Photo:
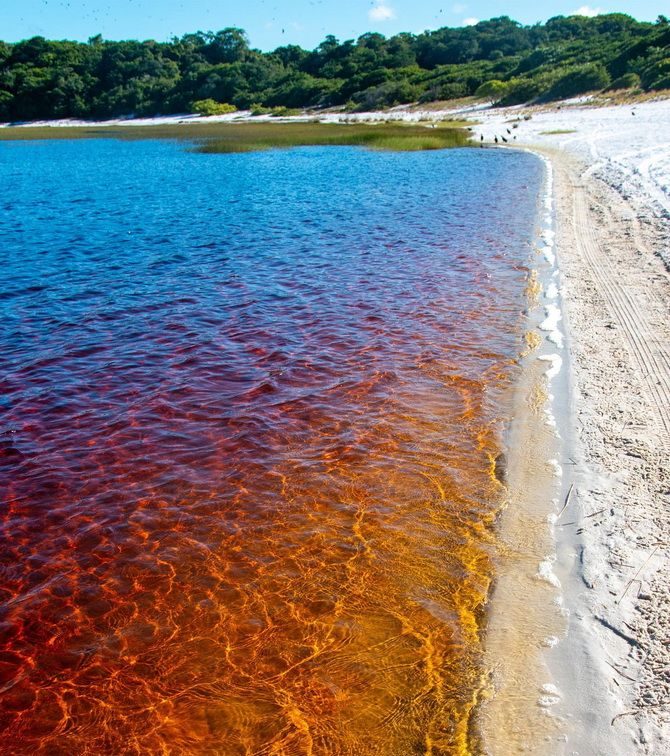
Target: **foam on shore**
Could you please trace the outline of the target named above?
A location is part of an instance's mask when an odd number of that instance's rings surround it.
[[[548,666],[546,653],[558,646],[566,631],[566,615],[563,604],[563,586],[555,568],[557,557],[554,531],[563,484],[561,438],[559,432],[559,406],[564,388],[565,340],[561,325],[560,279],[557,264],[553,190],[554,186],[553,168],[547,159],[541,157],[545,167],[544,190],[539,203],[539,225],[536,239],[537,259],[533,275],[544,292],[540,301],[530,301],[527,317],[534,347],[523,359],[524,372],[518,389],[518,402],[509,442],[509,505],[502,523],[501,536],[505,548],[516,556],[512,562],[501,559],[489,625],[487,648],[491,664],[498,665],[495,677],[496,694],[481,710],[482,726],[487,753],[496,756],[523,750],[535,753],[557,753],[564,741],[564,719],[557,712],[563,698]],[[537,743],[539,750],[528,749],[528,743]]]

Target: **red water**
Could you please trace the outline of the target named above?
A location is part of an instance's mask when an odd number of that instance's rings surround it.
[[[524,273],[502,245],[489,241],[485,260],[427,234],[419,247],[402,240],[380,245],[388,232],[368,229],[361,215],[355,241],[339,238],[349,257],[336,257],[330,242],[315,244],[310,257],[254,257],[234,274],[215,244],[164,259],[166,240],[138,278],[95,259],[80,277],[73,267],[62,283],[30,284],[30,261],[19,262],[4,299],[13,319],[5,344],[0,469],[5,501],[0,518],[0,730],[6,754],[463,754],[473,747],[468,723],[481,676],[479,618],[491,578],[491,528],[502,490],[493,473],[514,361],[515,322]],[[150,256],[149,241],[123,254]]]

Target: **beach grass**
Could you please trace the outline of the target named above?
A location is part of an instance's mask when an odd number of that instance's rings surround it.
[[[577,130],[573,129],[556,129],[552,130],[538,132],[542,135],[557,135],[577,133]]]
[[[327,124],[315,122],[285,123],[218,123],[179,123],[142,126],[120,125],[106,126],[46,127],[42,126],[8,127],[0,129],[0,140],[36,140],[105,138],[130,140],[145,139],[166,139],[181,140],[193,143],[195,151],[207,153],[223,153],[244,152],[301,146],[359,146],[371,149],[402,151],[435,150],[468,145],[471,133],[460,124],[430,128],[418,125],[397,123],[361,124]]]

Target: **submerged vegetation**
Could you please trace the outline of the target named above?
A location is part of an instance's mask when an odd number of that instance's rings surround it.
[[[442,149],[467,145],[471,134],[465,128],[454,128],[452,123],[445,127],[430,129],[425,127],[400,124],[371,124],[275,123],[264,122],[239,124],[213,123],[189,123],[137,127],[125,126],[80,128],[25,127],[0,129],[0,140],[25,140],[91,138],[142,139],[177,139],[194,143],[196,151],[210,153],[248,152],[267,149],[322,145],[327,146],[359,146],[371,149],[412,151]]]
[[[670,87],[670,25],[663,15],[654,23],[639,22],[624,14],[608,14],[591,18],[576,16],[552,18],[544,24],[524,26],[504,16],[461,28],[443,28],[418,34],[401,33],[388,39],[375,32],[342,43],[330,34],[313,52],[292,44],[268,52],[251,49],[244,31],[231,27],[215,33],[196,32],[163,43],[154,41],[108,41],[97,35],[85,43],[34,38],[14,44],[0,42],[0,120],[12,121],[70,117],[87,118],[217,111],[221,107],[253,110],[341,106],[354,110],[370,110],[402,103],[446,100],[477,94],[506,104],[566,97],[615,86],[639,88],[646,91]]]

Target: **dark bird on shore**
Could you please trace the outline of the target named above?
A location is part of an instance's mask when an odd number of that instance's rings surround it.
[[[506,137],[502,136],[501,137],[503,141],[503,142],[507,143],[508,141],[508,139]]]
[[[480,136],[480,142],[483,142],[484,140],[484,136],[482,133]]]
[[[635,111],[632,111],[632,115],[635,116],[636,115]]]
[[[499,141],[497,136],[494,136],[494,140],[497,145],[498,142]]]
[[[511,132],[509,128],[506,129],[508,135],[511,135]]]

